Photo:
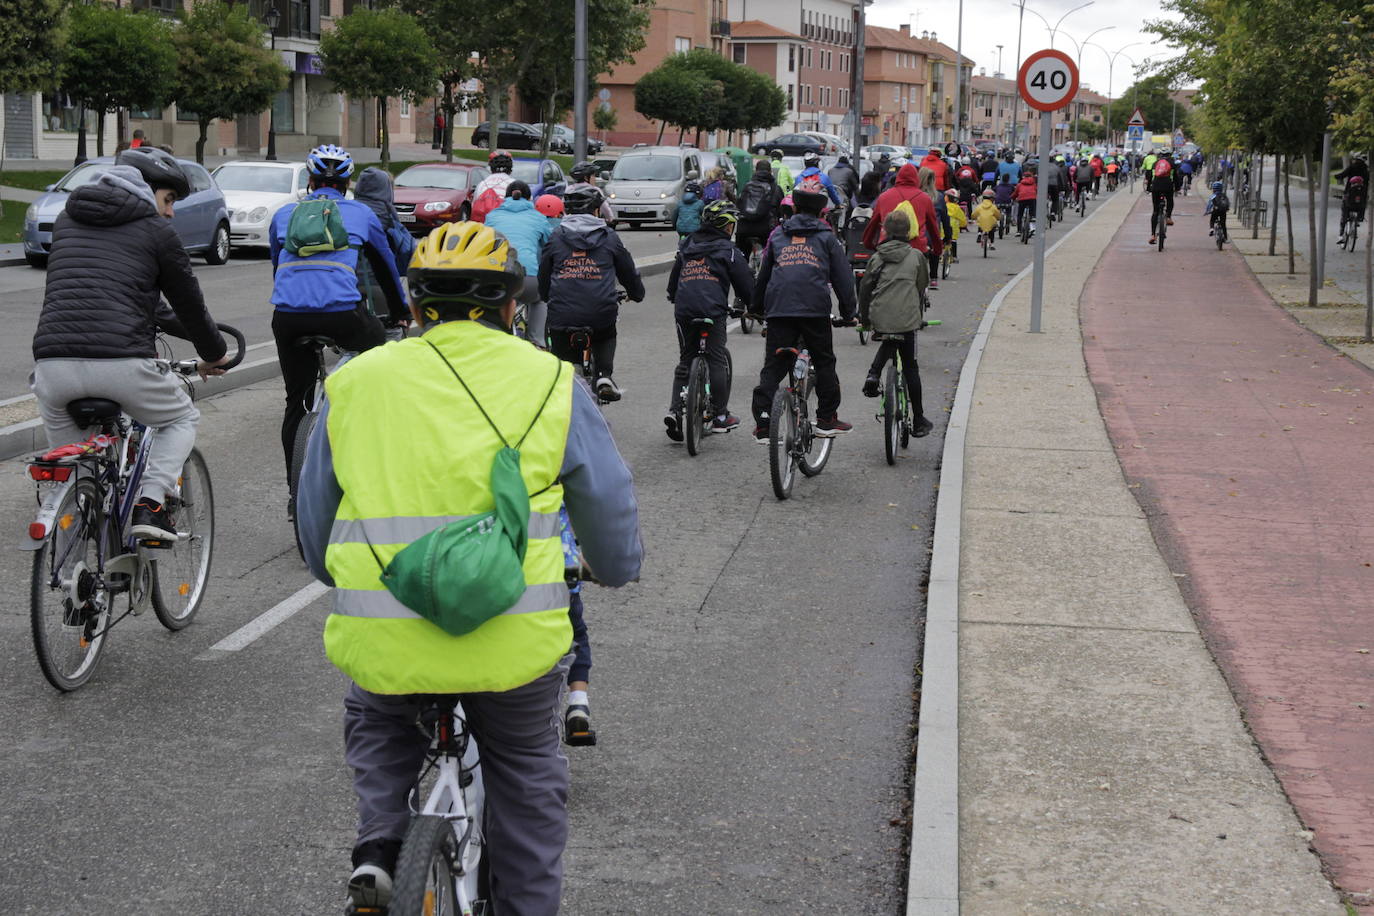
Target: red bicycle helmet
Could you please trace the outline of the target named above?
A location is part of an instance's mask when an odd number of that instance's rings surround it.
[[[561,217],[564,211],[563,202],[560,198],[552,194],[543,194],[535,200],[535,208],[541,213],[547,217],[554,218]]]

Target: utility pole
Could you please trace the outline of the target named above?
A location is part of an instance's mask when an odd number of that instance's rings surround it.
[[[854,167],[858,171],[863,141],[862,120],[864,85],[864,62],[866,47],[866,7],[871,0],[860,0],[857,11],[857,24],[855,36],[854,57],[852,70],[853,84],[851,103],[853,107],[852,115]]]
[[[1016,60],[1016,67],[1018,74],[1021,64],[1021,51],[1022,29],[1025,7],[1025,0],[1020,0],[1019,6]],[[1016,92],[1013,97],[1012,118],[1012,133],[1010,146],[1014,149],[1017,143],[1018,129],[1018,112],[1020,100],[1020,93]]]
[[[1000,79],[1002,72],[1002,51],[1004,46],[1001,44],[997,44],[996,48],[998,52],[998,58],[997,75]]]
[[[575,24],[574,51],[574,162],[585,161],[587,154],[587,129],[588,85],[587,62],[587,0],[574,0]]]
[[[956,60],[954,118],[952,139],[957,145],[959,142],[961,121],[962,97],[961,76],[962,72],[962,34],[963,0],[959,0],[958,11],[958,22],[956,42]]]

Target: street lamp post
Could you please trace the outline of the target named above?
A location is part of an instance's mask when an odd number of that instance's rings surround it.
[[[1108,146],[1113,145],[1111,138],[1111,113],[1114,61],[1119,56],[1124,56],[1135,67],[1135,61],[1128,55],[1123,55],[1124,49],[1141,44],[1141,42],[1135,42],[1126,45],[1114,52],[1110,52],[1102,46],[1095,43],[1090,43],[1109,57],[1109,84],[1107,118]],[[1085,40],[1084,45],[1091,44]]]
[[[1115,28],[1115,26],[1106,26],[1095,31],[1081,42],[1076,41],[1067,33],[1063,33],[1065,37],[1074,42],[1076,57],[1075,63],[1081,73],[1081,62],[1082,50],[1088,43],[1088,39],[1099,33]],[[1071,102],[1072,134],[1073,141],[1076,145],[1078,138],[1078,131],[1079,113],[1077,109],[1077,92],[1076,91]]]
[[[1016,66],[1018,74],[1022,63],[1021,54],[1022,27],[1026,7],[1025,0],[1020,0],[1011,4],[1019,9]],[[1051,45],[1053,49],[1054,37],[1060,23],[1070,14],[1093,4],[1094,0],[1089,1],[1069,10],[1052,27],[1043,16],[1032,9],[1030,11],[1044,22],[1051,35]],[[1013,97],[1012,126],[1012,145],[1015,146],[1019,126],[1017,122],[1020,97],[1018,91]],[[1026,143],[1029,145],[1029,136]]]
[[[275,43],[276,32],[280,21],[280,13],[274,0],[265,14],[265,21],[269,31],[270,43],[273,59],[276,60]],[[271,161],[276,161],[275,105],[275,96],[273,97],[269,111],[269,127],[266,160]]]

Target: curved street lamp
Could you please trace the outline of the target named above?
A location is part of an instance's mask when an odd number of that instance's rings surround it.
[[[1143,42],[1135,42],[1125,45],[1113,52],[1109,51],[1103,46],[1085,40],[1084,45],[1092,45],[1105,53],[1109,60],[1109,84],[1107,118],[1108,144],[1112,146],[1111,139],[1112,130],[1111,125],[1111,111],[1113,99],[1112,94],[1114,61],[1119,56],[1125,56],[1134,68],[1136,65],[1133,58],[1122,53],[1128,48],[1143,44]]]
[[[1065,37],[1074,42],[1076,53],[1075,66],[1081,71],[1081,61],[1082,51],[1090,38],[1102,32],[1116,28],[1109,25],[1096,30],[1080,43],[1067,33],[1063,33]],[[1071,105],[1072,123],[1073,130],[1072,139],[1076,145],[1078,139],[1077,92],[1075,92]]]
[[[280,13],[274,0],[263,17],[269,31],[272,56],[276,61],[275,42],[276,33],[280,20]],[[269,127],[267,149],[265,158],[269,161],[276,161],[275,106],[275,95],[271,102],[269,110]]]
[[[1016,71],[1019,75],[1022,60],[1021,55],[1022,33],[1024,14],[1027,10],[1025,0],[1013,0],[1012,5],[1019,9],[1018,24],[1018,34],[1016,58]],[[1096,0],[1089,0],[1075,7],[1066,12],[1052,27],[1047,19],[1033,9],[1029,11],[1040,18],[1050,32],[1052,49],[1054,44],[1054,40],[1059,24],[1072,13],[1092,5]],[[1012,128],[1011,146],[1015,147],[1017,139],[1019,106],[1020,97],[1018,92],[1013,95]]]

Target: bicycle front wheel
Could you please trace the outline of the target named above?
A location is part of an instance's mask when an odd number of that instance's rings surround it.
[[[689,455],[695,456],[699,453],[704,432],[704,415],[708,407],[705,403],[708,380],[706,359],[699,356],[694,358],[690,366],[687,389],[683,409],[683,417],[686,446]]]
[[[188,626],[201,604],[208,582],[214,539],[214,503],[210,477],[203,456],[194,448],[183,467],[176,496],[168,500],[177,533],[176,543],[170,548],[152,551],[153,584],[151,602],[159,621],[170,630],[180,630]]]
[[[65,692],[80,688],[93,675],[107,639],[110,614],[110,595],[99,579],[99,538],[104,519],[99,488],[93,479],[79,479],[62,499],[55,516],[51,533],[40,550],[34,552],[31,583],[31,625],[36,654],[44,675],[54,687]]]
[[[300,478],[303,468],[309,440],[319,415],[315,410],[311,410],[301,420],[297,427],[293,447],[289,481],[289,491],[293,500],[296,498]],[[300,541],[299,522],[299,512],[292,512],[293,530],[298,553],[303,558],[303,548]]]
[[[769,425],[769,453],[770,473],[774,494],[779,501],[789,498],[795,479],[796,463],[794,457],[798,430],[791,392],[785,388],[779,388],[774,397]]]
[[[883,394],[883,413],[885,456],[888,465],[894,465],[897,452],[900,434],[901,418],[897,399],[896,366],[890,364],[885,371]],[[900,357],[894,354],[893,361]]]
[[[462,913],[458,901],[456,876],[450,863],[457,863],[459,842],[448,819],[434,815],[422,815],[413,819],[404,839],[394,878],[392,898],[385,911],[391,916],[456,916]]]

